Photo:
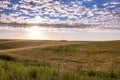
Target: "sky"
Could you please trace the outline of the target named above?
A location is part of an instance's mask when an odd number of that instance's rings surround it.
[[[6,38],[13,39],[13,38],[18,39],[41,39],[60,40],[108,40],[120,40],[120,0],[0,0],[0,39]],[[28,25],[23,25],[26,24]]]

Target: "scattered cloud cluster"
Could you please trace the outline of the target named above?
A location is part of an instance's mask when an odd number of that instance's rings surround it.
[[[26,23],[35,24],[39,24],[40,27],[41,25],[46,27],[50,26],[56,28],[71,28],[90,29],[100,29],[105,30],[103,29],[116,30],[120,30],[120,1],[118,0],[107,0],[105,1],[99,0],[99,2],[96,0],[57,0],[2,0],[4,1],[0,1],[0,24],[5,23],[18,23],[22,24]]]

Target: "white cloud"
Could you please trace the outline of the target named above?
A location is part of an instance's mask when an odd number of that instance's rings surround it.
[[[109,4],[117,5],[118,4],[119,6],[120,2],[112,2]]]
[[[110,2],[102,4],[105,8],[98,8],[98,6],[94,4],[92,9],[90,9],[82,5],[83,3],[83,1],[86,2],[90,2],[93,0],[81,0],[82,1],[77,0],[74,2],[70,2],[70,4],[69,5],[61,3],[60,2],[62,1],[55,1],[55,2],[52,0],[22,0],[18,2],[22,3],[20,4],[12,4],[12,7],[13,8],[9,7],[8,8],[8,4],[11,4],[9,1],[6,1],[0,2],[0,7],[4,9],[1,10],[2,11],[5,9],[14,10],[15,10],[14,13],[9,13],[9,15],[4,14],[0,14],[0,22],[23,22],[42,23],[46,23],[52,26],[58,26],[57,28],[65,27],[65,28],[69,27],[68,28],[72,27],[73,28],[80,28],[82,29],[87,28],[104,29],[118,29],[119,31],[120,25],[119,23],[120,19],[120,9],[118,8],[110,11],[109,8],[115,8],[116,6],[116,5],[120,4],[119,2]],[[64,21],[62,21],[58,18],[66,18],[66,17],[68,18]],[[34,6],[28,3],[32,2],[36,5]],[[56,17],[56,19],[52,19],[49,17]],[[84,17],[85,18],[81,18],[86,14],[88,15]],[[71,19],[76,19],[73,21],[71,21]],[[49,15],[50,16],[45,16],[45,15]],[[43,16],[44,16],[44,18],[40,17]],[[28,15],[28,16],[24,16],[24,15]],[[32,16],[32,18],[30,17],[29,16]],[[17,10],[18,9],[20,10]]]
[[[74,13],[78,15],[81,15],[85,13],[86,11],[84,7],[80,6],[78,8],[74,9]]]

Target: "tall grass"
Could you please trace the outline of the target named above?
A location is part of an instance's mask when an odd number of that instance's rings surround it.
[[[116,71],[110,70],[112,71],[103,72],[97,71],[91,68],[90,68],[87,70],[83,70],[78,67],[76,73],[78,73],[80,75],[81,73],[81,75],[89,78],[93,80],[120,80],[120,70]]]
[[[60,73],[59,67],[53,67],[43,64],[45,65],[38,65],[40,66],[33,64],[35,65],[27,64],[29,65],[25,65],[25,62],[21,61],[8,61],[0,60],[0,80],[79,80],[80,78],[75,76],[74,74],[68,73]]]
[[[87,79],[92,80],[120,80],[120,71],[114,72],[115,71],[106,72],[108,73],[96,71],[93,69],[84,70],[80,68],[78,68],[75,70],[70,70],[63,72],[61,72],[61,70],[58,66],[54,66],[54,67],[44,63],[41,63],[33,61],[34,62],[30,61],[31,62],[27,61],[28,62],[20,61],[8,61],[0,60],[0,80],[89,80]],[[28,63],[27,65],[24,63]],[[42,65],[37,65],[40,64]]]

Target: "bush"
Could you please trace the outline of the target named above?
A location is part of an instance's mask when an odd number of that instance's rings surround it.
[[[8,61],[15,61],[17,59],[9,55],[0,54],[0,59]]]

